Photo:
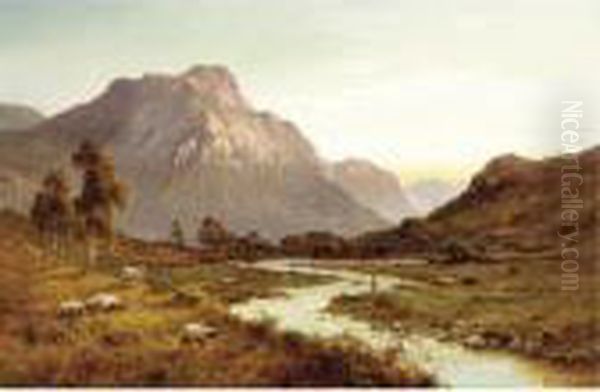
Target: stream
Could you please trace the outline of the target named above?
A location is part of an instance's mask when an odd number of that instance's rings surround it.
[[[376,352],[397,349],[401,360],[413,363],[432,374],[442,386],[461,387],[537,387],[551,385],[568,385],[568,381],[548,365],[540,363],[509,353],[469,349],[454,343],[442,342],[430,336],[402,334],[391,328],[383,328],[348,316],[328,313],[326,309],[332,300],[341,295],[359,295],[369,293],[374,284],[370,275],[343,269],[328,269],[320,267],[308,260],[279,260],[256,263],[245,267],[284,273],[296,273],[334,277],[330,283],[307,287],[286,289],[283,296],[255,299],[233,306],[231,312],[242,319],[249,321],[273,320],[279,328],[325,339],[346,336],[361,342]],[[425,287],[424,283],[395,277],[379,275],[376,280],[377,291],[385,291],[397,287],[411,289]]]

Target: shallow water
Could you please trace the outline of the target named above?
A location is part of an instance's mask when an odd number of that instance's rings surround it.
[[[331,283],[308,287],[287,289],[284,296],[272,298],[255,299],[232,307],[232,313],[245,320],[273,320],[279,328],[324,338],[333,338],[341,336],[351,337],[365,344],[374,350],[380,352],[392,349],[398,349],[402,360],[407,360],[432,373],[442,385],[459,387],[474,386],[484,387],[489,386],[535,387],[547,385],[568,384],[568,380],[549,367],[509,353],[472,350],[457,344],[442,342],[427,336],[414,335],[406,336],[391,329],[375,328],[372,324],[343,315],[331,314],[325,310],[333,299],[341,295],[358,295],[370,292],[373,288],[372,278],[367,274],[341,269],[330,269],[320,268],[309,261],[295,260],[278,260],[258,263],[246,268],[258,268],[271,271],[301,273],[336,277]],[[423,287],[424,283],[388,276],[378,276],[376,282],[377,291],[384,291],[396,287],[418,288]]]

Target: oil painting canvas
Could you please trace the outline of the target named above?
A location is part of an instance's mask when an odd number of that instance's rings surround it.
[[[0,0],[0,387],[310,387],[481,388],[600,387],[599,271],[600,59],[600,4],[594,0],[78,0]]]

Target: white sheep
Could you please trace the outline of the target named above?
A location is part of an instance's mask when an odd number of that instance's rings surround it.
[[[85,304],[86,308],[91,310],[104,311],[106,312],[116,310],[123,308],[123,304],[121,300],[117,296],[113,294],[104,293],[100,293],[93,296],[86,300]]]
[[[129,266],[125,266],[122,270],[120,274],[120,278],[125,281],[138,281],[143,279],[144,277],[144,272],[141,268],[137,267]]]
[[[213,337],[219,332],[214,328],[201,323],[189,323],[184,325],[182,332],[182,341],[187,343],[196,342],[201,342]]]
[[[68,318],[81,316],[85,313],[86,307],[84,302],[76,300],[72,300],[68,301],[60,302],[58,309],[58,316]]]

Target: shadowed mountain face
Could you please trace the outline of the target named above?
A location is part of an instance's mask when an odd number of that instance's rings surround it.
[[[220,218],[236,231],[259,230],[267,236],[278,237],[291,232],[315,229],[354,233],[367,227],[374,228],[386,223],[370,210],[358,204],[340,188],[326,179],[322,163],[311,145],[293,124],[269,113],[255,111],[243,97],[234,78],[227,69],[215,66],[197,66],[180,75],[148,75],[138,79],[120,79],[113,82],[105,93],[94,100],[50,119],[28,131],[4,133],[0,136],[0,167],[28,178],[37,179],[53,166],[69,166],[69,155],[83,139],[89,139],[105,147],[114,154],[119,175],[131,186],[131,200],[121,222],[124,229],[133,234],[149,238],[161,238],[168,234],[172,217],[178,216],[188,232],[196,228],[201,217],[210,214]]]
[[[400,222],[403,218],[415,214],[416,211],[406,197],[397,177],[392,173],[382,169],[367,161],[356,159],[348,159],[332,164],[329,170],[331,179],[360,203],[372,209],[382,216],[392,222]]]
[[[0,103],[0,131],[7,130],[17,130],[30,128],[44,120],[44,116],[36,110],[27,106],[12,104],[4,104]]]
[[[599,207],[600,183],[597,170],[600,165],[600,147],[595,147],[570,157],[556,157],[539,160],[528,160],[511,155],[503,156],[493,160],[473,178],[467,189],[457,197],[433,212],[425,219],[414,221],[390,230],[367,234],[361,239],[374,244],[378,244],[392,253],[399,253],[451,239],[472,245],[489,254],[502,254],[547,252],[559,256],[564,238],[559,238],[558,233],[569,236],[575,232],[576,244],[567,242],[566,246],[578,246],[582,259],[593,260],[597,247],[597,212]],[[576,227],[565,225],[573,217],[572,213],[562,214],[565,209],[576,210]],[[582,178],[562,176],[569,173]]]

